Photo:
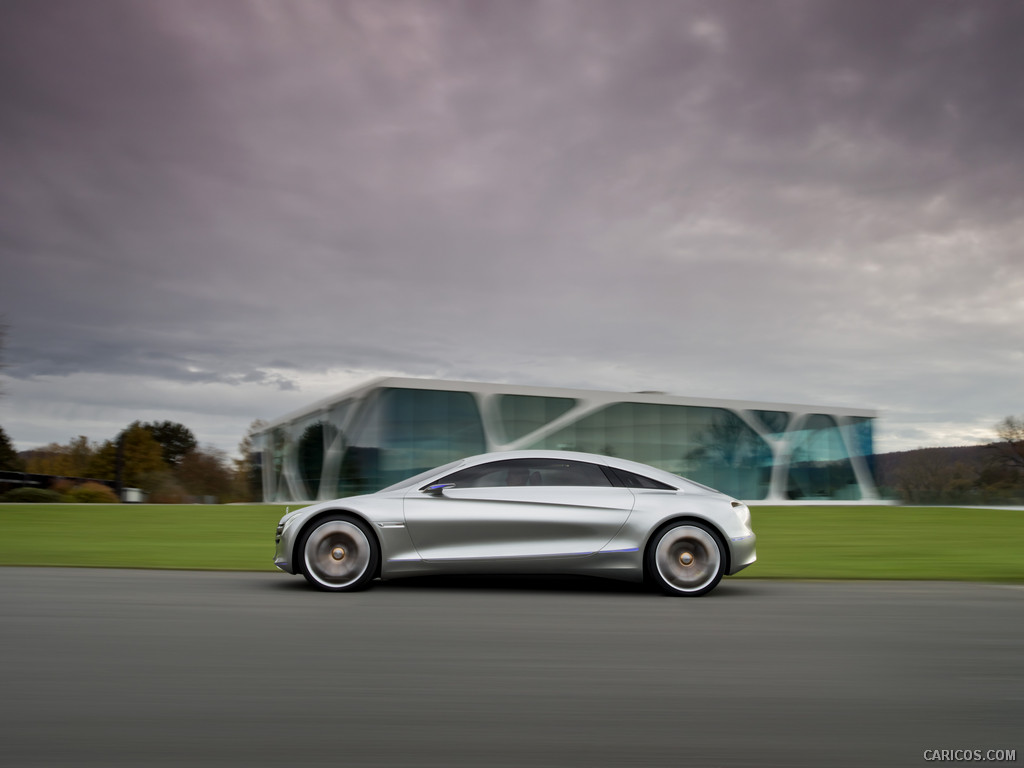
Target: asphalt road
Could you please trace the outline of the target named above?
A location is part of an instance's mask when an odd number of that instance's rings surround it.
[[[583,579],[421,580],[378,584],[364,594],[336,595],[312,592],[300,578],[271,574],[0,568],[0,764],[7,766],[306,766],[892,766],[942,764],[924,760],[925,749],[1016,749],[1018,764],[1024,763],[1024,587],[979,584],[870,582],[820,583],[726,580],[712,596],[696,599],[663,598],[627,585]]]

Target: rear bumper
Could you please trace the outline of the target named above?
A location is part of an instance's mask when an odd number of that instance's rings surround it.
[[[730,568],[727,575],[732,575],[742,570],[756,561],[756,535],[752,532],[748,535],[731,539],[729,543],[730,553]]]

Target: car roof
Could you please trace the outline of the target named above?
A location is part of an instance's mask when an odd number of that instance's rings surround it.
[[[543,458],[573,460],[605,465],[636,473],[664,483],[678,489],[718,492],[694,482],[649,465],[625,459],[590,453],[563,450],[529,449],[524,450],[500,451],[472,456],[465,459],[460,468],[492,462],[515,459]]]

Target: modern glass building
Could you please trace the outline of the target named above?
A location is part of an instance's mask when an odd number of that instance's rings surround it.
[[[342,393],[270,423],[257,437],[261,452],[264,500],[273,502],[322,500],[375,491],[428,468],[462,457],[490,451],[536,448],[575,450],[636,460],[686,477],[747,501],[822,500],[878,500],[872,469],[874,411],[681,397],[652,393],[621,393],[388,377]]]

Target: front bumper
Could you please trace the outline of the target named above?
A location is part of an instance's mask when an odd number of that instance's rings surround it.
[[[290,561],[293,550],[293,538],[294,526],[288,526],[284,519],[278,524],[275,536],[275,545],[276,547],[273,562],[276,567],[284,572],[291,574],[295,574],[296,572],[293,565]]]

